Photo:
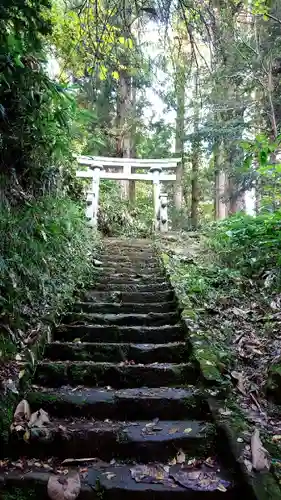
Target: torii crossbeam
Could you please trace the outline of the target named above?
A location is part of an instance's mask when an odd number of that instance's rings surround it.
[[[87,192],[87,204],[86,215],[93,227],[97,224],[97,220],[99,189],[99,185],[100,179],[109,179],[121,181],[142,181],[153,182],[154,214],[154,223],[155,229],[164,232],[168,231],[167,200],[167,195],[161,192],[162,182],[176,182],[176,170],[182,158],[160,159],[145,159],[123,158],[115,158],[95,156],[77,156],[77,163],[87,168],[76,171],[76,176],[82,178],[92,178],[92,189]],[[135,171],[141,169],[145,173],[139,173]]]

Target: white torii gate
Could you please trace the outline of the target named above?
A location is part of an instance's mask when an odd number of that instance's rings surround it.
[[[161,192],[162,182],[176,182],[176,170],[181,159],[180,158],[164,159],[145,159],[123,158],[115,158],[95,156],[77,156],[76,158],[79,165],[83,165],[87,167],[85,170],[78,170],[75,177],[84,178],[92,178],[92,188],[87,193],[87,202],[86,215],[91,225],[96,227],[97,221],[99,190],[99,185],[100,179],[108,179],[122,181],[149,181],[153,182],[154,216],[154,229],[163,232],[168,232],[167,194]],[[135,173],[138,168],[146,171],[146,173]],[[164,173],[170,170],[174,173]]]

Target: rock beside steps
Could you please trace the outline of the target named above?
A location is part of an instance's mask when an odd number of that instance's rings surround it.
[[[10,455],[13,464],[1,476],[2,484],[33,488],[46,494],[46,484],[51,473],[64,473],[73,468],[80,472],[82,487],[79,498],[131,499],[209,498],[236,499],[243,489],[234,473],[227,470],[219,453],[218,437],[202,390],[198,383],[200,376],[198,367],[193,363],[186,333],[182,325],[174,294],[149,241],[123,241],[107,239],[105,243],[98,283],[82,295],[54,334],[52,342],[46,346],[44,359],[38,365],[32,387],[27,397],[33,411],[42,408],[48,412],[51,421],[42,435],[31,435],[29,440],[11,438]],[[72,458],[74,462],[65,464],[63,460]]]

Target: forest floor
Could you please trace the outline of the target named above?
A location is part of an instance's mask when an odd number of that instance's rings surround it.
[[[281,295],[270,292],[269,282],[261,283],[248,279],[235,269],[226,268],[219,263],[219,259],[208,246],[208,239],[195,233],[175,238],[167,239],[162,247],[163,257],[183,308],[183,315],[186,319],[190,330],[194,332],[194,345],[198,360],[207,377],[210,371],[210,378],[228,387],[223,407],[219,409],[221,419],[231,423],[236,429],[239,435],[237,440],[240,444],[240,459],[251,474],[253,466],[251,458],[251,437],[255,429],[259,429],[262,443],[271,456],[270,465],[280,483],[281,475],[281,407],[277,405],[281,403]]]

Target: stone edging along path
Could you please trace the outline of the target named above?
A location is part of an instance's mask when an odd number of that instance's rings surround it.
[[[134,496],[147,500],[179,498],[208,498],[215,500],[223,495],[229,500],[233,500],[242,495],[254,500],[272,499],[278,499],[279,490],[270,474],[248,477],[237,462],[236,441],[229,438],[229,430],[219,418],[217,412],[224,389],[214,375],[207,377],[201,357],[197,355],[195,339],[187,320],[181,318],[179,312],[180,305],[152,243],[146,240],[132,241],[107,239],[100,258],[102,263],[99,282],[80,297],[70,313],[63,318],[63,324],[54,331],[52,341],[46,345],[43,361],[39,361],[32,385],[25,396],[34,412],[47,411],[49,422],[42,428],[24,423],[25,440],[20,432],[11,434],[8,451],[10,460],[2,467],[0,479],[4,491],[14,486],[46,493],[46,487],[50,474],[67,476],[72,469],[79,472],[82,485],[79,498],[130,499]],[[258,488],[258,481],[264,484]]]
[[[254,498],[258,500],[276,500],[281,499],[281,490],[277,481],[271,472],[249,472],[243,460],[243,453],[246,442],[240,438],[244,430],[243,426],[239,425],[241,418],[241,414],[235,416],[235,411],[230,415],[225,415],[220,410],[228,406],[228,399],[232,387],[230,381],[224,378],[216,364],[213,348],[208,341],[206,332],[192,328],[192,321],[189,315],[185,316],[185,306],[182,302],[180,294],[177,290],[177,281],[170,271],[169,263],[171,254],[167,248],[167,242],[159,240],[156,244],[157,251],[166,276],[174,290],[175,295],[185,328],[186,336],[191,346],[192,355],[198,364],[203,384],[209,388],[205,389],[209,394],[206,399],[211,414],[217,428],[222,454],[227,457],[227,463],[241,474],[246,485],[249,493]],[[211,357],[212,363],[208,363]]]

